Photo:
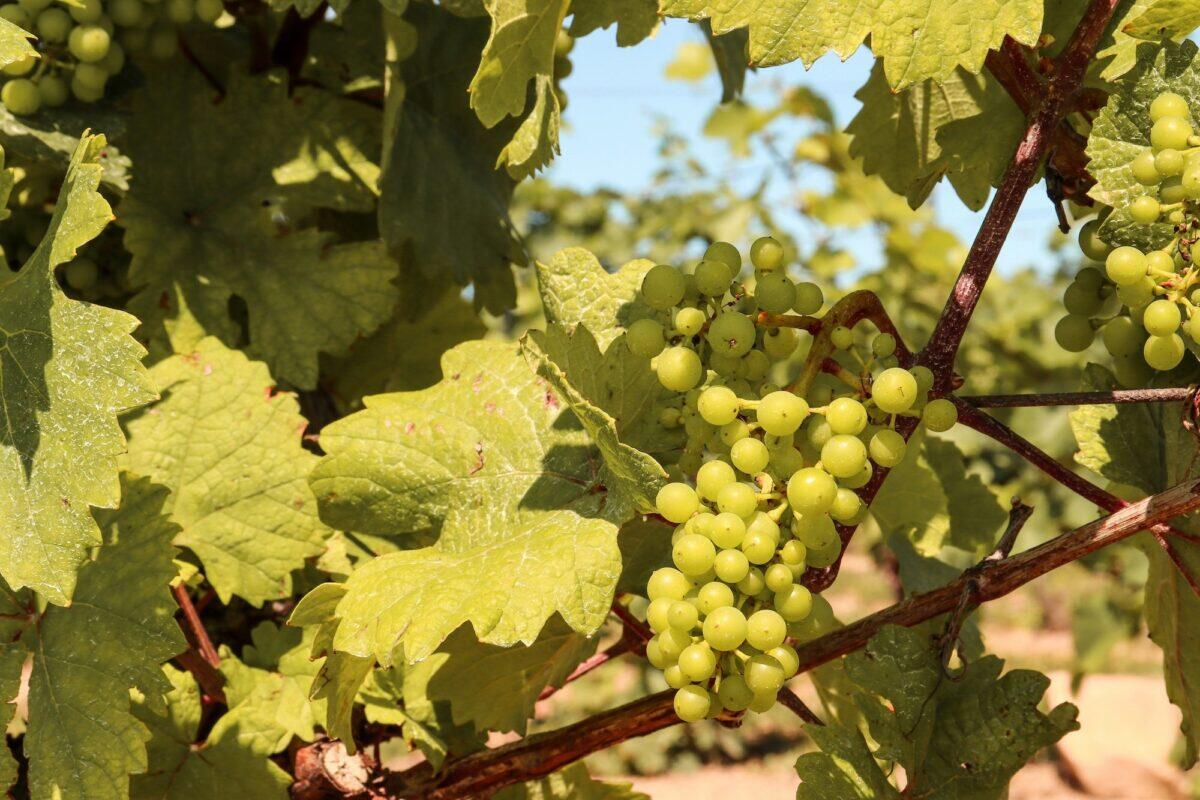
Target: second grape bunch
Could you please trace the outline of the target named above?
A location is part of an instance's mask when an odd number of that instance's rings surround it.
[[[194,20],[214,24],[224,11],[222,0],[77,0],[61,4],[51,0],[20,0],[0,6],[0,17],[33,33],[38,54],[4,66],[0,99],[8,111],[19,116],[34,114],[44,107],[60,107],[72,98],[88,104],[102,99],[109,79],[124,70],[127,55],[144,53],[151,58],[167,59],[178,51],[178,27]]]
[[[861,353],[852,330],[838,326],[829,333],[840,368],[807,386],[778,384],[805,334],[786,323],[819,313],[825,298],[815,283],[796,283],[787,275],[783,247],[766,236],[751,248],[754,283],[741,282],[742,256],[732,244],[715,242],[691,273],[663,264],[646,273],[640,297],[655,313],[629,325],[624,338],[632,353],[651,360],[660,382],[672,395],[659,414],[663,425],[684,427],[686,440],[674,477],[655,498],[658,514],[677,526],[672,537],[673,566],[656,571],[649,581],[647,619],[654,634],[646,653],[676,691],[675,710],[683,720],[772,707],[783,684],[799,669],[795,644],[827,630],[834,620],[828,604],[803,585],[805,570],[833,565],[842,552],[838,524],[854,525],[866,511],[859,493],[878,467],[891,468],[903,461],[908,444],[895,427],[899,416],[916,416],[933,431],[947,431],[958,419],[952,402],[928,397],[934,378],[927,368],[904,369],[895,363],[896,339],[888,332],[877,333]]]

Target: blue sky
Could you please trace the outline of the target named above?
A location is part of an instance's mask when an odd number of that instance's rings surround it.
[[[716,170],[730,159],[724,142],[703,137],[700,130],[721,93],[715,72],[698,84],[667,79],[663,72],[681,43],[704,40],[697,26],[681,20],[666,20],[653,38],[629,48],[617,48],[612,28],[578,40],[572,54],[574,70],[563,85],[569,96],[561,154],[548,172],[550,180],[585,190],[603,185],[629,193],[647,189],[659,164],[655,120],[668,119],[674,131],[689,138],[695,154]],[[843,128],[860,107],[853,94],[866,79],[873,57],[864,47],[846,62],[828,54],[806,72],[798,62],[749,74],[747,81],[747,100],[768,103],[773,85],[809,85],[829,100]],[[1030,190],[998,263],[1001,271],[1027,266],[1053,267],[1054,262],[1045,245],[1055,224],[1054,211],[1040,185]],[[983,215],[966,209],[943,180],[930,200],[941,223],[953,230],[969,244]],[[878,261],[878,244],[873,237],[853,236],[850,244],[861,265],[870,266]],[[740,168],[749,189],[770,166],[769,158],[760,152],[751,157],[752,167]],[[780,194],[780,203],[786,203],[789,195]]]

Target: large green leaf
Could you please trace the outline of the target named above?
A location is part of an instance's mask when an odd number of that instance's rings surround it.
[[[1139,47],[1137,63],[1122,79],[1094,123],[1088,141],[1089,171],[1097,181],[1089,192],[1090,196],[1115,208],[1100,230],[1101,236],[1109,242],[1134,245],[1144,249],[1162,247],[1173,239],[1173,227],[1166,218],[1152,225],[1135,224],[1128,213],[1129,204],[1137,197],[1155,191],[1142,185],[1134,178],[1131,163],[1138,154],[1149,147],[1149,104],[1160,93],[1168,90],[1182,95],[1192,108],[1200,107],[1200,69],[1195,62],[1197,45],[1188,41],[1178,45],[1167,41],[1159,46],[1146,44]]]
[[[129,794],[130,800],[228,800],[235,797],[253,800],[287,800],[291,777],[269,759],[268,753],[258,748],[260,740],[254,728],[256,721],[241,708],[235,707],[220,717],[204,741],[198,741],[202,712],[198,688],[191,675],[168,666],[163,668],[173,689],[168,696],[166,715],[145,707],[138,709],[138,716],[153,732],[149,745],[149,768],[144,775],[135,776]]]
[[[577,4],[571,10],[570,34],[577,37],[584,36],[598,29],[617,25],[616,38],[618,46],[625,47],[641,42],[653,33],[659,22],[656,0],[590,0]]]
[[[0,21],[0,66],[5,66],[29,57],[35,57],[37,54],[30,41],[34,36],[15,24],[5,19]]]
[[[75,584],[75,571],[89,548],[102,540],[88,506],[111,508],[118,504],[117,456],[126,448],[116,415],[154,399],[152,384],[139,361],[145,352],[130,335],[137,323],[128,313],[68,299],[58,287],[53,268],[73,258],[78,248],[98,235],[112,217],[110,206],[97,191],[102,169],[96,164],[105,144],[103,137],[88,137],[76,148],[46,235],[20,273],[0,285],[0,396],[4,416],[0,418],[0,575],[13,587],[31,586],[53,603],[67,604]]]
[[[913,208],[923,203],[941,177],[947,176],[964,203],[974,210],[982,207],[992,186],[996,186],[1024,130],[1025,118],[1001,86],[987,74],[973,74],[958,68],[942,82],[927,80],[895,92],[886,80],[881,62],[877,62],[867,82],[855,95],[864,105],[846,129],[851,136],[850,155],[860,158],[867,174],[878,174],[893,191],[906,197]]]
[[[1084,405],[1071,413],[1071,424],[1080,447],[1075,460],[1113,481],[1136,487],[1149,495],[1195,476],[1198,451],[1196,440],[1182,425],[1181,404]],[[1188,740],[1187,761],[1196,760],[1200,720],[1200,689],[1193,678],[1200,669],[1200,632],[1194,622],[1200,615],[1200,598],[1191,583],[1200,581],[1200,545],[1176,536],[1168,540],[1169,551],[1146,536],[1137,540],[1149,560],[1144,612],[1151,639],[1163,649],[1167,696],[1182,710],[1182,728]],[[1102,390],[1117,388],[1111,373],[1095,365],[1090,365],[1085,375],[1087,388]],[[1200,528],[1194,521],[1175,520],[1176,524],[1195,534]]]
[[[383,173],[380,180],[379,229],[390,248],[411,248],[415,264],[426,277],[474,285],[474,301],[498,314],[516,302],[511,266],[526,263],[524,254],[507,212],[515,181],[508,174],[495,169],[500,152],[513,137],[516,121],[499,122],[491,129],[485,127],[468,104],[467,88],[489,30],[485,20],[461,19],[445,11],[422,4],[410,7],[404,17],[418,27],[417,51],[402,63],[398,80],[389,91]]]
[[[316,89],[289,90],[280,76],[233,77],[219,105],[199,72],[184,65],[154,70],[136,96],[126,144],[138,175],[120,208],[126,246],[132,254],[131,279],[142,291],[133,304],[153,337],[170,342],[167,351],[185,352],[207,333],[233,346],[242,338],[241,325],[229,309],[234,297],[244,304],[250,354],[267,362],[274,376],[304,389],[316,384],[318,352],[338,353],[382,323],[394,308],[396,265],[379,242],[336,243],[330,234],[303,224],[313,206],[360,211],[373,210],[378,169],[367,156],[377,150],[378,116],[367,108]]]
[[[714,32],[720,34],[742,26],[750,29],[750,63],[760,66],[772,66],[800,59],[808,66],[831,49],[845,60],[870,36],[871,49],[883,62],[888,83],[898,90],[929,78],[946,81],[958,67],[979,73],[988,50],[998,48],[1006,34],[1022,44],[1035,45],[1040,31],[1043,9],[1039,0],[864,0],[850,5],[832,0],[784,0],[767,4],[757,0],[663,0],[659,8],[664,15],[711,20]]]
[[[514,344],[470,341],[449,351],[443,359],[444,381],[424,391],[368,397],[366,409],[326,427],[320,441],[327,455],[315,468],[310,479],[325,521],[340,529],[393,537],[436,534],[434,545],[387,554],[362,565],[347,581],[347,594],[340,602],[334,649],[392,664],[400,643],[409,662],[425,659],[462,623],[471,622],[481,641],[502,646],[534,641],[548,618],[556,611],[577,631],[590,634],[604,622],[621,566],[615,535],[620,522],[602,489],[594,449],[585,432],[553,391],[533,373]]]
[[[71,607],[49,607],[27,644],[33,656],[29,685],[29,720],[23,748],[29,763],[30,790],[33,797],[91,800],[123,800],[128,796],[129,774],[147,770],[146,742],[150,731],[131,714],[130,689],[159,705],[171,687],[160,670],[160,664],[185,649],[185,641],[172,615],[176,607],[167,585],[175,575],[171,538],[176,530],[163,513],[166,490],[142,478],[123,482],[124,498],[119,510],[98,515],[106,536],[95,560],[82,566]]]
[[[802,756],[796,764],[803,781],[796,796],[801,800],[824,798],[900,798],[874,760],[896,763],[905,769],[906,783],[904,795],[939,800],[1003,800],[1010,780],[1037,752],[1077,728],[1075,707],[1064,703],[1045,713],[1038,709],[1050,679],[1032,670],[1012,670],[1002,675],[1003,662],[991,655],[968,663],[952,680],[944,674],[939,653],[928,626],[916,630],[889,626],[876,635],[863,650],[846,657],[847,674],[859,688],[857,699],[877,749],[872,753],[857,730],[808,728],[823,751]]]
[[[654,315],[654,311],[640,299],[638,292],[646,272],[655,265],[651,260],[639,259],[629,262],[613,273],[607,272],[596,257],[584,248],[572,247],[558,251],[550,262],[536,264],[539,289],[547,322],[560,324],[570,330],[581,324],[589,329],[599,345],[605,348],[621,333],[621,329],[636,320]]]
[[[328,531],[317,517],[316,503],[305,479],[317,458],[300,445],[305,423],[292,394],[277,392],[265,366],[227,348],[214,338],[206,338],[191,352],[171,357],[155,366],[151,374],[165,397],[126,423],[130,434],[129,465],[134,472],[151,477],[173,490],[167,510],[182,530],[175,541],[198,555],[206,575],[223,601],[236,594],[253,604],[288,596],[292,590],[291,572],[303,566],[305,559],[320,554]]]
[[[488,0],[486,6],[492,22],[490,35],[483,49],[479,67],[470,84],[471,105],[485,126],[491,128],[506,117],[519,116],[526,109],[528,84],[539,76],[552,76],[555,42],[571,0]]]

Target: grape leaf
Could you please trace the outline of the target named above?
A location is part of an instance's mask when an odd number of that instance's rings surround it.
[[[138,320],[120,311],[68,299],[58,287],[53,268],[73,258],[78,248],[98,235],[112,217],[111,208],[97,191],[101,170],[96,161],[105,146],[104,137],[87,137],[76,148],[45,237],[20,272],[0,285],[0,458],[0,574],[14,589],[29,585],[53,603],[66,604],[72,595],[76,570],[89,548],[102,540],[88,506],[112,508],[118,504],[117,456],[126,448],[116,415],[154,399],[153,387],[140,361],[144,351],[130,335]]]
[[[132,255],[131,279],[142,291],[132,304],[153,335],[171,337],[171,349],[179,353],[193,347],[200,336],[173,333],[168,321],[191,314],[199,333],[215,335],[233,347],[243,334],[229,307],[234,297],[245,303],[249,341],[248,353],[267,362],[274,376],[304,389],[316,385],[318,352],[338,353],[383,322],[394,308],[397,266],[378,242],[335,243],[331,234],[300,224],[313,206],[362,211],[374,209],[377,170],[366,154],[376,150],[378,142],[362,132],[377,129],[377,118],[363,106],[316,89],[299,88],[291,95],[280,76],[232,77],[219,105],[199,72],[185,65],[155,70],[135,97],[127,143],[139,175],[120,207],[126,245]]]
[[[572,247],[558,251],[550,262],[536,264],[539,289],[547,322],[559,324],[569,329],[582,324],[591,331],[599,346],[605,348],[621,333],[621,329],[636,320],[654,315],[653,310],[641,300],[638,293],[644,276],[654,265],[650,260],[640,259],[629,262],[614,273],[607,272],[596,257],[584,248]]]
[[[712,53],[722,85],[721,103],[728,103],[740,97],[743,92],[748,65],[746,56],[748,36],[745,30],[736,30],[720,35],[714,35],[710,26],[706,21],[702,26],[711,48]]]
[[[616,40],[619,47],[626,47],[639,43],[651,35],[657,27],[659,22],[656,3],[652,0],[590,0],[585,3],[580,3],[571,9],[570,35],[577,37],[582,37],[596,30],[616,25]]]
[[[1153,494],[1195,476],[1197,445],[1193,436],[1181,426],[1181,404],[1171,403],[1149,404],[1080,406],[1071,413],[1071,425],[1079,446],[1075,461],[1111,480]],[[1200,668],[1200,635],[1193,621],[1200,615],[1200,597],[1192,585],[1200,575],[1200,545],[1175,536],[1164,547],[1144,536],[1136,541],[1149,560],[1144,613],[1150,637],[1163,651],[1167,695],[1182,713],[1182,728],[1187,740],[1186,761],[1196,760],[1200,720],[1200,691],[1192,678]],[[1110,390],[1118,387],[1110,372],[1096,365],[1089,365],[1084,375],[1087,389]],[[1195,534],[1198,529],[1194,522],[1174,519],[1173,524]]]
[[[1156,0],[1121,27],[1123,31],[1133,36],[1145,39],[1175,38],[1190,33],[1200,26],[1200,6],[1192,0]]]
[[[548,75],[537,75],[535,82],[535,102],[532,111],[522,122],[509,143],[504,146],[497,159],[497,168],[504,166],[513,180],[521,180],[531,176],[544,167],[560,152],[559,137],[561,110],[552,77]]]
[[[474,302],[498,314],[515,304],[515,289],[510,266],[526,264],[525,254],[507,213],[515,181],[505,172],[495,170],[499,153],[513,137],[517,121],[500,122],[488,130],[468,105],[465,94],[489,28],[483,20],[458,18],[446,11],[423,5],[410,6],[404,17],[418,28],[417,51],[400,65],[400,78],[389,91],[383,173],[380,179],[379,230],[391,249],[411,247],[414,261],[425,276],[464,284],[474,282]]]
[[[537,77],[552,77],[555,42],[571,0],[488,0],[486,6],[492,22],[490,36],[484,47],[478,69],[469,86],[472,107],[486,127],[491,128],[506,117],[522,115],[527,103],[527,85]]]
[[[479,642],[466,625],[458,628],[426,662],[430,670],[427,692],[430,701],[448,702],[455,722],[461,725],[468,724],[481,731],[514,731],[524,736],[540,692],[548,686],[561,686],[573,669],[595,651],[598,639],[578,634],[556,616],[549,621],[535,642],[528,646],[500,647]]]
[[[571,335],[560,326],[551,324],[545,332],[531,331],[522,340],[522,347],[531,363],[570,407],[599,449],[603,460],[602,482],[608,490],[609,513],[626,520],[638,512],[653,513],[654,497],[666,479],[666,472],[655,459],[629,442],[637,431],[640,446],[657,432],[666,433],[652,416],[660,387],[646,360],[631,353],[622,339],[615,340],[602,356],[587,327],[577,326]]]
[[[671,537],[673,526],[656,517],[638,517],[622,526],[619,533],[618,542],[622,556],[623,569],[618,586],[619,592],[645,595],[648,580],[652,572],[661,567],[673,566],[671,554]]]
[[[231,709],[218,720],[204,741],[197,741],[201,720],[201,707],[198,687],[190,675],[168,665],[163,668],[172,688],[165,717],[146,707],[138,708],[138,717],[154,732],[149,744],[149,768],[145,775],[134,776],[129,797],[133,800],[227,800],[234,797],[258,800],[287,800],[291,777],[267,758],[267,753],[254,748],[259,740],[253,729],[253,720],[240,708]]]
[[[17,707],[16,701],[21,688],[23,667],[26,660],[26,651],[19,646],[5,644],[0,646],[0,698],[4,698],[0,710],[0,725],[7,729],[14,717]],[[19,766],[11,751],[6,749],[0,753],[0,788],[7,790],[15,783],[19,775]]]
[[[619,784],[596,781],[590,775],[585,764],[576,763],[536,781],[532,781],[506,788],[495,795],[493,800],[650,800],[647,795],[633,790],[631,784]]]
[[[822,747],[822,752],[801,756],[796,765],[803,781],[796,796],[801,800],[830,797],[899,798],[873,759],[896,762],[904,768],[907,782],[904,795],[939,800],[1002,800],[1013,775],[1040,750],[1078,727],[1075,707],[1065,702],[1044,714],[1038,709],[1050,679],[1032,670],[1012,670],[1002,675],[1003,661],[991,655],[968,663],[954,680],[946,680],[929,626],[917,630],[889,626],[874,636],[865,649],[846,657],[846,672],[860,690],[857,699],[877,748],[873,755],[857,730],[814,731],[820,726],[807,726]]]
[[[391,319],[371,335],[355,343],[347,356],[330,360],[323,374],[328,386],[344,409],[360,409],[364,395],[421,389],[432,385],[442,378],[440,359],[444,352],[458,343],[483,336],[486,329],[467,301],[455,292],[448,292],[413,315],[408,314],[404,299],[399,303]]]
[[[471,621],[481,641],[502,646],[533,642],[555,610],[578,632],[594,633],[606,617],[621,564],[616,542],[617,524],[599,487],[595,451],[581,426],[523,360],[517,346],[494,342],[469,342],[450,350],[443,358],[444,381],[427,390],[368,397],[366,409],[329,425],[320,440],[327,454],[310,476],[325,522],[341,529],[395,538],[430,531],[439,537],[432,546],[390,553],[360,566],[347,580],[347,594],[339,603],[334,649],[359,656],[373,655],[384,666],[390,665],[401,642],[409,662],[424,660],[463,622]]]
[[[1127,208],[1134,198],[1155,191],[1143,186],[1133,177],[1131,161],[1149,146],[1149,103],[1162,91],[1173,91],[1183,96],[1193,108],[1200,106],[1200,69],[1195,62],[1197,45],[1187,40],[1181,44],[1166,42],[1159,46],[1146,44],[1139,47],[1137,63],[1123,76],[1094,123],[1088,141],[1089,171],[1097,180],[1088,195],[1114,208],[1101,228],[1100,236],[1110,243],[1135,245],[1143,249],[1159,248],[1170,242],[1174,234],[1173,227],[1165,217],[1150,226],[1133,223]]]
[[[5,66],[26,58],[37,57],[37,52],[30,43],[34,36],[19,26],[3,18],[0,22],[0,66]]]
[[[126,423],[131,438],[127,463],[134,472],[149,476],[173,490],[168,509],[172,519],[182,527],[175,543],[192,550],[203,563],[205,574],[224,602],[236,593],[254,605],[292,593],[291,571],[302,567],[305,559],[321,554],[327,530],[317,518],[317,508],[305,478],[317,457],[302,448],[300,437],[306,425],[293,395],[276,391],[265,365],[250,360],[211,337],[202,340],[194,351],[172,357],[154,366],[151,374],[165,397]]]
[[[889,85],[898,90],[928,78],[944,82],[959,66],[977,74],[989,49],[998,48],[1005,35],[1031,47],[1038,40],[1043,12],[1042,3],[1034,0],[862,0],[852,6],[832,0],[788,0],[765,4],[756,0],[663,0],[659,9],[664,15],[710,20],[717,35],[748,26],[751,64],[770,67],[799,59],[808,66],[830,49],[846,60],[869,35],[872,51],[882,60]]]
[[[849,153],[862,161],[864,172],[879,175],[894,192],[905,196],[913,209],[923,203],[942,176],[948,177],[964,204],[975,210],[982,207],[992,186],[996,186],[1025,128],[1024,115],[999,84],[988,74],[975,75],[958,68],[941,83],[928,80],[894,92],[885,77],[881,62],[877,62],[869,78],[856,94],[863,107],[846,128],[851,137]]]
[[[82,107],[69,104],[59,108],[44,108],[35,117],[17,117],[0,105],[0,143],[8,156],[18,156],[28,161],[59,164],[66,169],[81,138],[90,129],[104,130],[106,137],[118,139],[124,134],[126,116],[109,108],[99,109],[93,104]],[[128,190],[130,159],[109,141],[98,153],[97,162],[102,169],[101,182],[122,191]]]
[[[30,765],[29,778],[31,796],[99,800],[123,800],[128,794],[128,774],[147,769],[146,741],[150,732],[130,713],[130,688],[160,704],[171,687],[160,670],[160,664],[185,649],[186,644],[172,616],[176,606],[167,586],[176,573],[171,538],[177,529],[163,514],[167,491],[145,479],[122,480],[123,501],[119,510],[97,514],[106,537],[95,560],[81,566],[71,607],[49,607],[28,644],[33,656],[29,685],[29,720],[23,748]]]

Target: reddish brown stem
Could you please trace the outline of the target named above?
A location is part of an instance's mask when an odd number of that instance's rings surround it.
[[[824,722],[812,711],[794,691],[786,686],[782,688],[777,697],[779,703],[793,712],[802,720],[807,723],[823,726]]]
[[[187,590],[186,586],[180,583],[176,583],[171,586],[172,593],[182,612],[185,625],[181,626],[192,645],[210,666],[217,668],[220,663],[220,657],[199,616]]]
[[[561,686],[546,686],[538,697],[538,701],[547,699],[568,684],[580,678],[612,660],[635,650],[635,634],[630,635],[627,628],[622,637],[604,650],[595,654],[586,660],[573,670],[563,682]]]
[[[999,395],[960,396],[961,400],[976,408],[1025,407],[1170,402],[1176,402],[1186,400],[1194,390],[1186,387],[1178,388],[1121,390],[1108,391],[1017,394]]]
[[[1053,140],[1055,131],[1069,109],[1069,102],[1077,89],[1102,33],[1116,7],[1118,0],[1092,0],[1057,63],[1044,100],[1030,118],[1027,128],[1006,170],[949,298],[920,361],[934,372],[936,389],[943,392],[949,389],[956,354],[971,317],[1022,202]]]

